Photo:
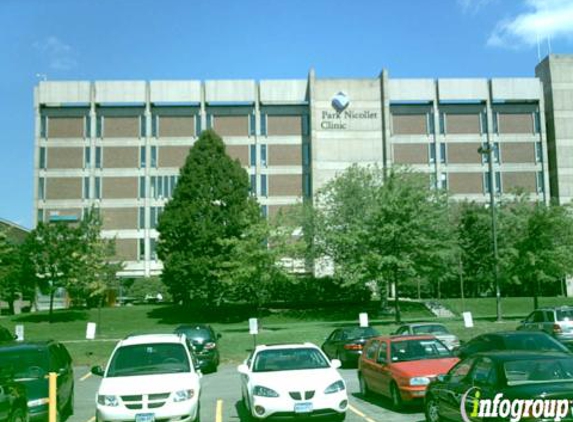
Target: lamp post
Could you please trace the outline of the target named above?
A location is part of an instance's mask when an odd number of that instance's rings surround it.
[[[501,297],[499,281],[498,258],[497,231],[497,226],[495,206],[495,179],[493,169],[493,157],[494,147],[491,141],[488,140],[487,144],[478,148],[478,152],[483,156],[487,156],[488,163],[489,179],[490,206],[491,214],[492,240],[493,266],[492,271],[493,269],[494,284],[496,299],[496,316],[497,322],[502,322]]]

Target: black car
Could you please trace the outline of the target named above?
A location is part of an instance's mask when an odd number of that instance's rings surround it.
[[[197,368],[205,372],[216,372],[220,361],[220,356],[218,348],[217,341],[221,338],[221,334],[216,334],[212,327],[208,325],[198,324],[200,325],[181,325],[175,329],[175,334],[184,334],[187,339],[187,343],[195,358]]]
[[[428,387],[425,398],[425,413],[427,422],[454,421],[463,421],[462,408],[469,417],[465,420],[478,421],[484,420],[501,421],[509,420],[509,417],[492,418],[471,417],[472,412],[478,410],[481,400],[492,400],[491,407],[497,394],[503,394],[498,400],[533,399],[573,399],[573,355],[566,353],[553,352],[499,351],[498,352],[480,353],[462,360],[445,375],[437,377]],[[573,421],[569,408],[567,414],[563,421]],[[547,420],[527,417],[527,421],[536,421]],[[479,389],[479,402],[475,399]]]
[[[511,331],[509,332],[502,332],[483,334],[476,337],[454,350],[454,354],[461,359],[480,352],[487,352],[497,350],[521,350],[540,351],[569,352],[569,350],[562,344],[543,332],[537,332]]]
[[[7,328],[0,326],[0,342],[4,342],[16,340],[17,336],[10,332]]]
[[[0,369],[0,422],[27,422],[27,400],[25,387],[20,383],[15,381],[13,374],[11,371],[5,369],[4,364]]]
[[[29,421],[48,421],[48,373],[53,372],[57,373],[57,411],[62,419],[73,414],[74,406],[74,378],[72,360],[65,346],[55,341],[44,341],[38,342],[11,343],[0,345],[0,364],[7,370],[13,373],[16,380],[22,383],[26,390]]]
[[[380,335],[378,331],[371,327],[358,327],[354,326],[335,329],[327,338],[321,347],[327,356],[331,359],[335,358],[341,361],[342,366],[356,365],[361,354],[364,345],[368,339]]]

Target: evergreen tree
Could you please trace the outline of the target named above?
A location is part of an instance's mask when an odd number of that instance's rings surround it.
[[[234,244],[224,239],[241,238],[253,220],[253,216],[259,218],[256,201],[250,193],[248,176],[238,160],[233,160],[226,154],[224,142],[215,132],[205,130],[191,149],[183,167],[172,199],[167,203],[159,221],[158,230],[160,234],[158,245],[158,254],[164,265],[162,279],[169,288],[175,300],[187,304],[191,300],[199,300],[211,306],[222,294],[224,274],[219,271],[229,259]]]

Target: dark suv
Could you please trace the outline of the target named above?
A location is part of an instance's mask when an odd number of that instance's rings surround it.
[[[189,349],[193,352],[196,362],[196,367],[205,372],[216,372],[220,361],[220,357],[217,342],[221,335],[215,333],[213,329],[208,325],[198,324],[200,325],[181,325],[175,329],[175,333],[182,334],[186,336]]]
[[[28,413],[30,421],[48,421],[48,373],[53,372],[57,373],[57,411],[62,419],[73,414],[74,404],[74,377],[71,357],[65,347],[60,343],[53,341],[43,341],[41,342],[29,342],[1,344],[0,349],[0,362],[3,368],[14,374],[14,378],[23,384],[26,390]]]
[[[21,383],[15,382],[12,372],[5,369],[5,365],[2,364],[2,368],[0,368],[0,422],[27,422],[27,404],[26,389]]]

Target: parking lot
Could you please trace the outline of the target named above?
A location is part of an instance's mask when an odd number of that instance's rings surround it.
[[[201,422],[208,422],[247,421],[240,400],[240,380],[235,365],[220,365],[218,373],[208,374],[203,377],[201,404]],[[412,408],[399,413],[392,411],[388,402],[380,398],[364,400],[360,394],[355,369],[345,369],[341,372],[347,384],[350,406],[346,420],[352,422],[423,422],[424,418],[421,408]],[[75,390],[75,414],[69,418],[67,422],[94,422],[94,399],[100,379],[90,374],[88,367],[78,367],[74,370],[76,375]]]

